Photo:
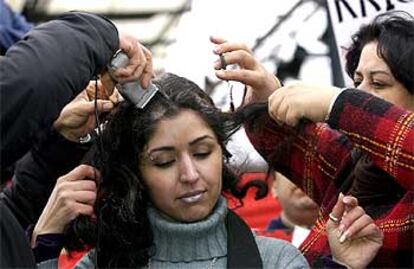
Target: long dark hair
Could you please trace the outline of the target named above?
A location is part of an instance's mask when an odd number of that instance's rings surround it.
[[[153,237],[147,214],[149,199],[145,185],[139,170],[139,159],[143,150],[153,133],[158,122],[162,119],[175,117],[182,109],[190,109],[197,112],[214,132],[223,151],[223,167],[222,176],[224,192],[229,192],[237,198],[242,198],[246,192],[246,188],[241,188],[237,184],[239,179],[228,167],[226,163],[230,155],[225,146],[231,135],[238,130],[246,117],[246,113],[225,113],[216,108],[210,97],[194,83],[182,77],[167,73],[152,82],[169,98],[160,96],[150,101],[145,110],[140,110],[128,102],[123,102],[113,115],[102,134],[101,145],[97,146],[94,157],[94,165],[100,170],[102,180],[98,184],[98,192],[95,206],[96,222],[84,217],[80,217],[70,226],[67,232],[67,248],[72,249],[79,249],[88,245],[96,248],[96,263],[98,267],[134,267],[146,265],[150,256],[153,245]]]
[[[352,37],[352,43],[347,52],[346,57],[346,70],[349,76],[353,78],[355,72],[364,46],[373,41],[378,41],[378,55],[381,56],[389,67],[393,75],[398,81],[402,83],[409,93],[414,94],[414,17],[407,12],[399,11],[394,11],[379,15],[370,23],[361,27]]]

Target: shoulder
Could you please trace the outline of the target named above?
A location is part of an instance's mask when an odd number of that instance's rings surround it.
[[[73,268],[76,269],[86,269],[95,268],[94,262],[95,250],[95,249],[93,249],[90,251],[81,258],[76,264]]]
[[[310,268],[306,260],[299,250],[293,245],[286,241],[268,237],[256,236],[255,235],[255,239],[263,262],[263,268]]]
[[[58,269],[58,259],[51,259],[49,260],[43,261],[37,264],[36,268],[39,269]]]

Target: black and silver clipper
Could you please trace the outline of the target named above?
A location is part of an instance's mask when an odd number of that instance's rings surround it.
[[[159,90],[157,86],[150,82],[146,90],[142,88],[139,81],[133,81],[122,84],[118,83],[116,87],[122,96],[128,101],[134,104],[138,109],[144,109],[149,102],[156,94]],[[115,75],[113,75],[115,71],[119,68],[123,68],[127,66],[129,59],[127,55],[120,50],[115,53],[108,67],[110,73],[113,79],[116,81]]]

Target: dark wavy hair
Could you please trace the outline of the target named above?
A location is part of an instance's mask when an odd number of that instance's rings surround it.
[[[394,77],[412,94],[414,94],[414,17],[408,13],[403,11],[394,11],[378,15],[371,23],[362,26],[352,37],[352,43],[346,54],[346,70],[349,76],[353,78],[355,72],[364,46],[373,41],[378,41],[378,47],[377,52],[379,56],[383,58],[386,63],[389,67]]]
[[[223,155],[223,167],[222,176],[224,192],[228,192],[240,199],[246,194],[247,188],[254,186],[259,188],[260,196],[264,196],[267,192],[267,185],[251,183],[245,186],[238,186],[238,177],[230,170],[226,164],[230,155],[225,146],[231,135],[237,131],[246,117],[247,113],[225,113],[216,108],[210,97],[194,83],[181,77],[168,73],[153,81],[167,98],[158,93],[159,97],[152,99],[143,111],[128,102],[122,102],[109,121],[93,154],[93,163],[101,172],[101,182],[98,182],[98,192],[95,207],[96,220],[92,221],[86,217],[79,217],[69,227],[66,233],[66,247],[70,250],[81,249],[88,245],[96,249],[95,261],[97,266],[104,268],[134,267],[146,265],[153,249],[153,237],[147,214],[147,209],[150,201],[144,182],[139,170],[139,159],[143,150],[153,133],[158,122],[162,119],[174,117],[184,109],[190,109],[197,112],[214,132],[222,149]]]

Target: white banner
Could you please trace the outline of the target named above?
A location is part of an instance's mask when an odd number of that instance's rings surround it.
[[[414,15],[414,0],[327,0],[330,15],[336,41],[336,44],[340,58],[346,86],[352,86],[352,82],[346,73],[344,67],[344,58],[345,48],[349,47],[352,34],[356,32],[362,24],[369,23],[376,16],[391,10],[403,10],[413,15]]]

